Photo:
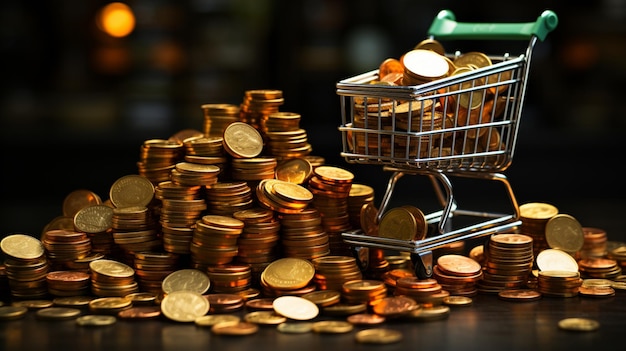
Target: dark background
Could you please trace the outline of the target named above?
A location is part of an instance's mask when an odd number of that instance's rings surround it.
[[[626,74],[626,2],[618,0],[584,1],[420,1],[398,0],[374,1],[295,0],[289,1],[248,0],[128,1],[138,21],[131,36],[115,39],[104,34],[96,27],[95,18],[104,1],[47,1],[3,0],[0,6],[0,157],[3,175],[0,187],[0,238],[13,232],[39,235],[45,224],[62,213],[62,201],[70,191],[81,188],[93,190],[106,200],[111,184],[121,176],[137,173],[140,145],[149,138],[167,138],[183,128],[202,130],[202,103],[240,103],[247,89],[281,89],[286,100],[280,110],[300,113],[315,155],[323,156],[327,163],[349,168],[355,172],[355,181],[375,186],[378,201],[382,196],[387,176],[377,165],[350,166],[340,157],[339,100],[334,88],[337,81],[375,68],[387,57],[398,57],[424,39],[430,23],[441,9],[451,9],[460,22],[533,22],[544,9],[552,9],[560,17],[557,29],[535,47],[520,133],[512,166],[506,171],[519,202],[548,202],[578,219],[582,225],[606,229],[610,240],[626,240],[624,192],[621,171],[625,121],[622,92]],[[419,186],[401,183],[398,193],[404,201],[420,197]],[[480,187],[472,187],[470,197],[490,202],[490,197],[481,196]],[[493,44],[483,51],[489,54],[502,54]]]

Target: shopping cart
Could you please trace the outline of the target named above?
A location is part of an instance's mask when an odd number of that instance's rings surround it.
[[[397,181],[405,175],[424,175],[431,181],[440,209],[423,216],[430,229],[424,236],[408,240],[378,235],[359,228],[341,233],[343,240],[354,249],[371,248],[409,252],[417,277],[430,277],[433,269],[433,250],[454,243],[492,234],[515,230],[521,224],[518,204],[508,179],[502,172],[509,167],[514,154],[529,73],[532,52],[537,40],[543,41],[550,32],[556,28],[559,19],[553,11],[546,10],[532,23],[481,23],[457,22],[452,11],[442,10],[435,18],[428,31],[428,40],[444,45],[449,41],[500,41],[521,43],[520,54],[505,53],[495,56],[485,55],[491,62],[450,73],[454,66],[450,66],[446,75],[428,81],[428,75],[412,74],[407,80],[406,53],[404,59],[404,82],[417,82],[416,84],[380,85],[379,69],[339,81],[336,85],[340,99],[342,123],[339,127],[342,139],[342,156],[349,164],[380,165],[391,174],[374,222],[378,225],[388,209]],[[504,188],[506,206],[511,210],[505,213],[460,209],[453,194],[451,177],[493,181]],[[465,54],[458,51],[450,54],[444,50],[440,55],[453,63]],[[452,217],[472,218],[460,227],[452,225]]]

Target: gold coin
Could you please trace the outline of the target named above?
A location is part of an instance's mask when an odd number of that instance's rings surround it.
[[[502,290],[498,293],[498,297],[504,300],[509,301],[525,302],[530,301],[534,301],[539,300],[542,296],[540,292],[532,289],[506,289]]]
[[[287,317],[278,314],[273,310],[258,310],[260,311],[255,311],[244,314],[244,320],[247,322],[264,325],[277,325],[283,323],[287,321]]]
[[[12,302],[13,307],[14,306],[22,306],[27,308],[31,310],[35,310],[52,307],[54,304],[52,300],[42,299],[34,299],[32,300],[20,300]]]
[[[197,326],[204,327],[209,327],[222,322],[238,322],[242,319],[238,316],[233,314],[209,314],[205,315],[195,318],[194,322]]]
[[[128,207],[146,207],[153,200],[155,189],[153,183],[146,177],[139,175],[126,175],[116,180],[112,185],[109,192],[109,199],[115,207],[119,208]]]
[[[354,175],[353,173],[345,169],[333,166],[319,166],[314,169],[314,174],[324,180],[331,181],[335,181],[339,183],[352,182]]]
[[[407,71],[413,76],[421,79],[432,80],[441,78],[446,76],[449,70],[449,66],[448,63],[443,56],[433,51],[424,49],[415,49],[405,53],[402,57],[402,63]]]
[[[536,262],[537,266],[540,271],[560,271],[579,272],[579,267],[577,261],[569,254],[564,251],[556,249],[546,249],[538,253],[536,258]]]
[[[557,214],[548,220],[546,224],[545,233],[546,241],[549,247],[553,249],[559,249],[571,253],[576,252],[582,248],[584,243],[584,232],[581,225],[573,216],[565,214]]]
[[[520,214],[521,218],[527,218],[537,220],[547,220],[554,216],[558,214],[558,209],[553,205],[547,203],[533,202],[531,203],[526,203],[519,206]]]
[[[0,306],[0,321],[14,320],[22,318],[27,314],[28,310],[28,308],[24,306]]]
[[[440,55],[445,55],[445,50],[442,44],[438,41],[434,39],[424,39],[415,46],[414,49],[422,49],[434,51]]]
[[[418,231],[418,225],[417,220],[411,211],[403,207],[398,207],[389,210],[382,215],[378,228],[379,236],[389,238],[408,241],[413,240],[416,238]]]
[[[341,292],[334,290],[318,290],[313,292],[302,295],[302,298],[308,299],[314,303],[318,306],[322,306],[322,307],[331,305],[340,302],[341,296]]]
[[[302,288],[308,285],[313,278],[315,273],[315,269],[312,263],[305,259],[292,257],[288,257],[284,258],[281,258],[270,263],[263,271],[260,278],[271,287],[277,289],[290,290]]]
[[[482,270],[482,266],[476,261],[466,256],[455,254],[449,254],[441,256],[437,259],[437,265],[440,270],[444,273],[455,276],[472,276],[478,273]]]
[[[263,138],[258,130],[250,124],[243,122],[233,122],[226,127],[223,136],[223,145],[225,150],[232,156],[236,158],[253,158],[261,154],[263,147]]]
[[[174,291],[166,295],[161,302],[161,309],[164,316],[174,321],[181,322],[194,322],[199,317],[207,314],[209,310],[210,305],[208,300],[198,292],[183,290],[178,291]]]
[[[248,322],[240,321],[229,321],[225,322],[221,322],[216,324],[211,327],[211,331],[216,334],[221,335],[235,335],[239,336],[246,335],[250,335],[258,332],[259,328],[258,324]]]
[[[114,260],[104,259],[99,259],[89,263],[89,267],[92,272],[98,274],[109,277],[120,278],[127,278],[134,277],[135,272],[133,268],[123,263]]]
[[[102,315],[96,314],[98,315],[85,315],[77,317],[76,322],[77,325],[82,326],[92,327],[99,326],[107,326],[116,323],[117,319],[114,315]]]
[[[64,307],[49,307],[41,309],[36,312],[36,317],[43,320],[63,320],[72,319],[77,317],[81,314],[81,310],[76,308]]]
[[[176,291],[186,290],[196,292],[200,294],[206,293],[210,287],[210,279],[208,275],[201,270],[188,268],[190,269],[181,269],[168,274],[161,283],[162,291],[167,294]]]
[[[401,341],[403,339],[403,335],[400,331],[391,329],[383,328],[374,328],[370,329],[365,329],[360,331],[355,334],[355,338],[357,342],[369,344],[389,344]]]
[[[297,184],[303,184],[311,176],[313,168],[310,162],[303,158],[295,158],[279,163],[275,171],[275,178],[279,180],[285,181]]]
[[[89,205],[77,211],[73,218],[73,222],[76,229],[86,233],[101,233],[106,231],[112,227],[112,223],[114,213],[114,209],[105,205]]]
[[[573,317],[571,318],[567,318],[563,319],[558,322],[558,326],[562,329],[572,331],[594,331],[600,328],[600,324],[598,321],[587,318],[583,318]]]
[[[312,331],[313,323],[309,322],[285,322],[277,325],[277,331],[284,333],[295,334],[307,333]]]
[[[347,333],[353,330],[354,326],[350,323],[346,321],[325,320],[327,321],[319,321],[313,323],[312,330],[317,333],[338,334],[343,333]]]
[[[368,325],[381,324],[386,321],[386,317],[373,313],[358,313],[347,316],[346,319],[349,323],[356,325]]]
[[[492,61],[486,54],[479,52],[467,52],[462,54],[453,60],[454,64],[458,67],[473,67],[480,68],[487,67],[492,65]]]
[[[451,306],[467,306],[471,305],[473,301],[471,297],[465,296],[459,296],[451,295],[443,298],[442,302],[446,305]]]
[[[4,254],[12,258],[24,260],[36,259],[42,257],[44,254],[44,247],[42,242],[32,236],[24,234],[12,234],[7,236],[0,241],[0,248]]]
[[[273,307],[276,312],[281,315],[294,320],[310,320],[316,317],[319,313],[319,308],[315,303],[305,298],[297,296],[290,296],[289,295],[277,297],[273,302]]]

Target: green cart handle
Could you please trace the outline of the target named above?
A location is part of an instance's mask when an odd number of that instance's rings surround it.
[[[549,32],[553,31],[556,27],[558,23],[558,17],[552,10],[546,10],[539,16],[535,22],[521,23],[479,23],[457,22],[454,13],[448,10],[441,10],[431,25],[428,31],[429,36],[439,39],[460,39],[481,40],[485,39],[490,40],[527,40],[534,36],[543,41]]]

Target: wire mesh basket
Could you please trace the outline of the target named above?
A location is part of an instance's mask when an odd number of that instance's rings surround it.
[[[426,222],[437,225],[435,233],[428,236],[417,235],[415,240],[404,240],[367,233],[361,228],[341,234],[345,242],[353,245],[407,251],[425,258],[435,248],[457,241],[509,230],[520,224],[518,204],[507,178],[503,173],[511,164],[515,149],[523,109],[532,53],[536,43],[557,27],[558,20],[556,14],[549,10],[544,11],[535,22],[521,23],[477,23],[457,22],[452,11],[442,10],[436,17],[430,27],[423,47],[419,46],[401,56],[402,72],[388,80],[382,71],[383,67],[339,81],[336,85],[336,91],[340,98],[342,150],[341,155],[348,163],[378,165],[392,172],[386,191],[376,217],[376,224],[380,221],[386,210],[398,179],[405,174],[424,175],[431,179],[443,209],[425,215]],[[511,206],[511,213],[494,213],[482,211],[467,211],[457,207],[449,177],[461,177],[496,181],[503,184]],[[441,43],[450,40],[470,41],[474,40],[527,41],[528,45],[518,53],[500,53],[492,55],[474,51],[446,53]],[[475,216],[478,222],[459,228],[452,228],[449,219],[461,215]]]

